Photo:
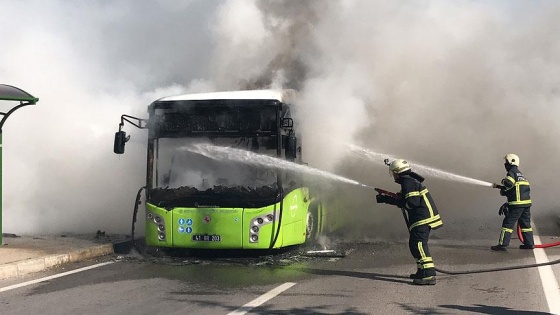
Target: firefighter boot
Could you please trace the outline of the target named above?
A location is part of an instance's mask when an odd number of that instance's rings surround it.
[[[429,268],[421,270],[421,271],[418,278],[413,278],[413,284],[416,285],[435,285],[436,283],[436,275],[435,268]]]
[[[501,245],[494,245],[496,246],[491,246],[491,250],[496,251],[507,251],[507,246]]]
[[[423,278],[422,271],[422,269],[418,268],[416,273],[413,273],[409,275],[409,278],[412,279],[419,279]]]
[[[428,276],[418,279],[413,279],[413,284],[416,285],[435,285],[436,283],[436,276]]]
[[[530,245],[522,244],[524,245],[520,245],[519,248],[522,249],[533,249],[535,248],[534,245]]]

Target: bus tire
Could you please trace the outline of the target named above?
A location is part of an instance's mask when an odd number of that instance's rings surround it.
[[[319,216],[318,205],[312,203],[308,209],[306,220],[306,237],[305,244],[313,244],[317,242],[319,234]]]

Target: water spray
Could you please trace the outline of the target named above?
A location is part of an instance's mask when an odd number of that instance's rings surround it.
[[[227,160],[239,162],[247,164],[294,171],[310,175],[317,176],[340,182],[346,183],[369,189],[374,189],[376,188],[348,178],[304,165],[270,156],[259,154],[245,150],[227,147],[216,146],[209,144],[199,143],[179,148],[179,150],[183,150],[202,155],[209,158],[220,161]]]
[[[488,182],[464,176],[455,174],[448,172],[435,168],[426,166],[413,161],[408,161],[412,163],[415,169],[420,170],[424,174],[425,174],[447,180],[449,180],[482,186],[489,187],[493,187],[495,184]],[[361,157],[369,161],[380,163],[383,161],[384,165],[389,165],[389,160],[395,160],[396,158],[390,155],[375,152],[352,144],[347,144],[351,151],[357,154]]]

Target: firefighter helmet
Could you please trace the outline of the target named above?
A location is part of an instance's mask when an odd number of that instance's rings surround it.
[[[511,165],[519,166],[520,161],[518,156],[515,154],[507,154],[504,158],[506,162],[507,163]]]
[[[399,174],[403,172],[407,171],[411,169],[409,163],[405,160],[401,159],[397,159],[390,163],[389,167],[390,171],[394,174]]]

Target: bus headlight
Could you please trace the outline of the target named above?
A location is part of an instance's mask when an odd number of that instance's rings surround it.
[[[257,217],[253,217],[250,222],[252,222],[252,223],[248,232],[249,232],[248,239],[250,243],[257,243],[259,240],[260,229],[267,225],[272,224],[275,218],[275,217],[274,213],[267,213],[269,214],[264,214]]]
[[[166,233],[160,232],[158,234],[158,240],[163,241],[164,241],[166,237],[165,234]]]
[[[165,231],[165,226],[163,224],[159,224],[158,227],[158,231],[163,232]]]

